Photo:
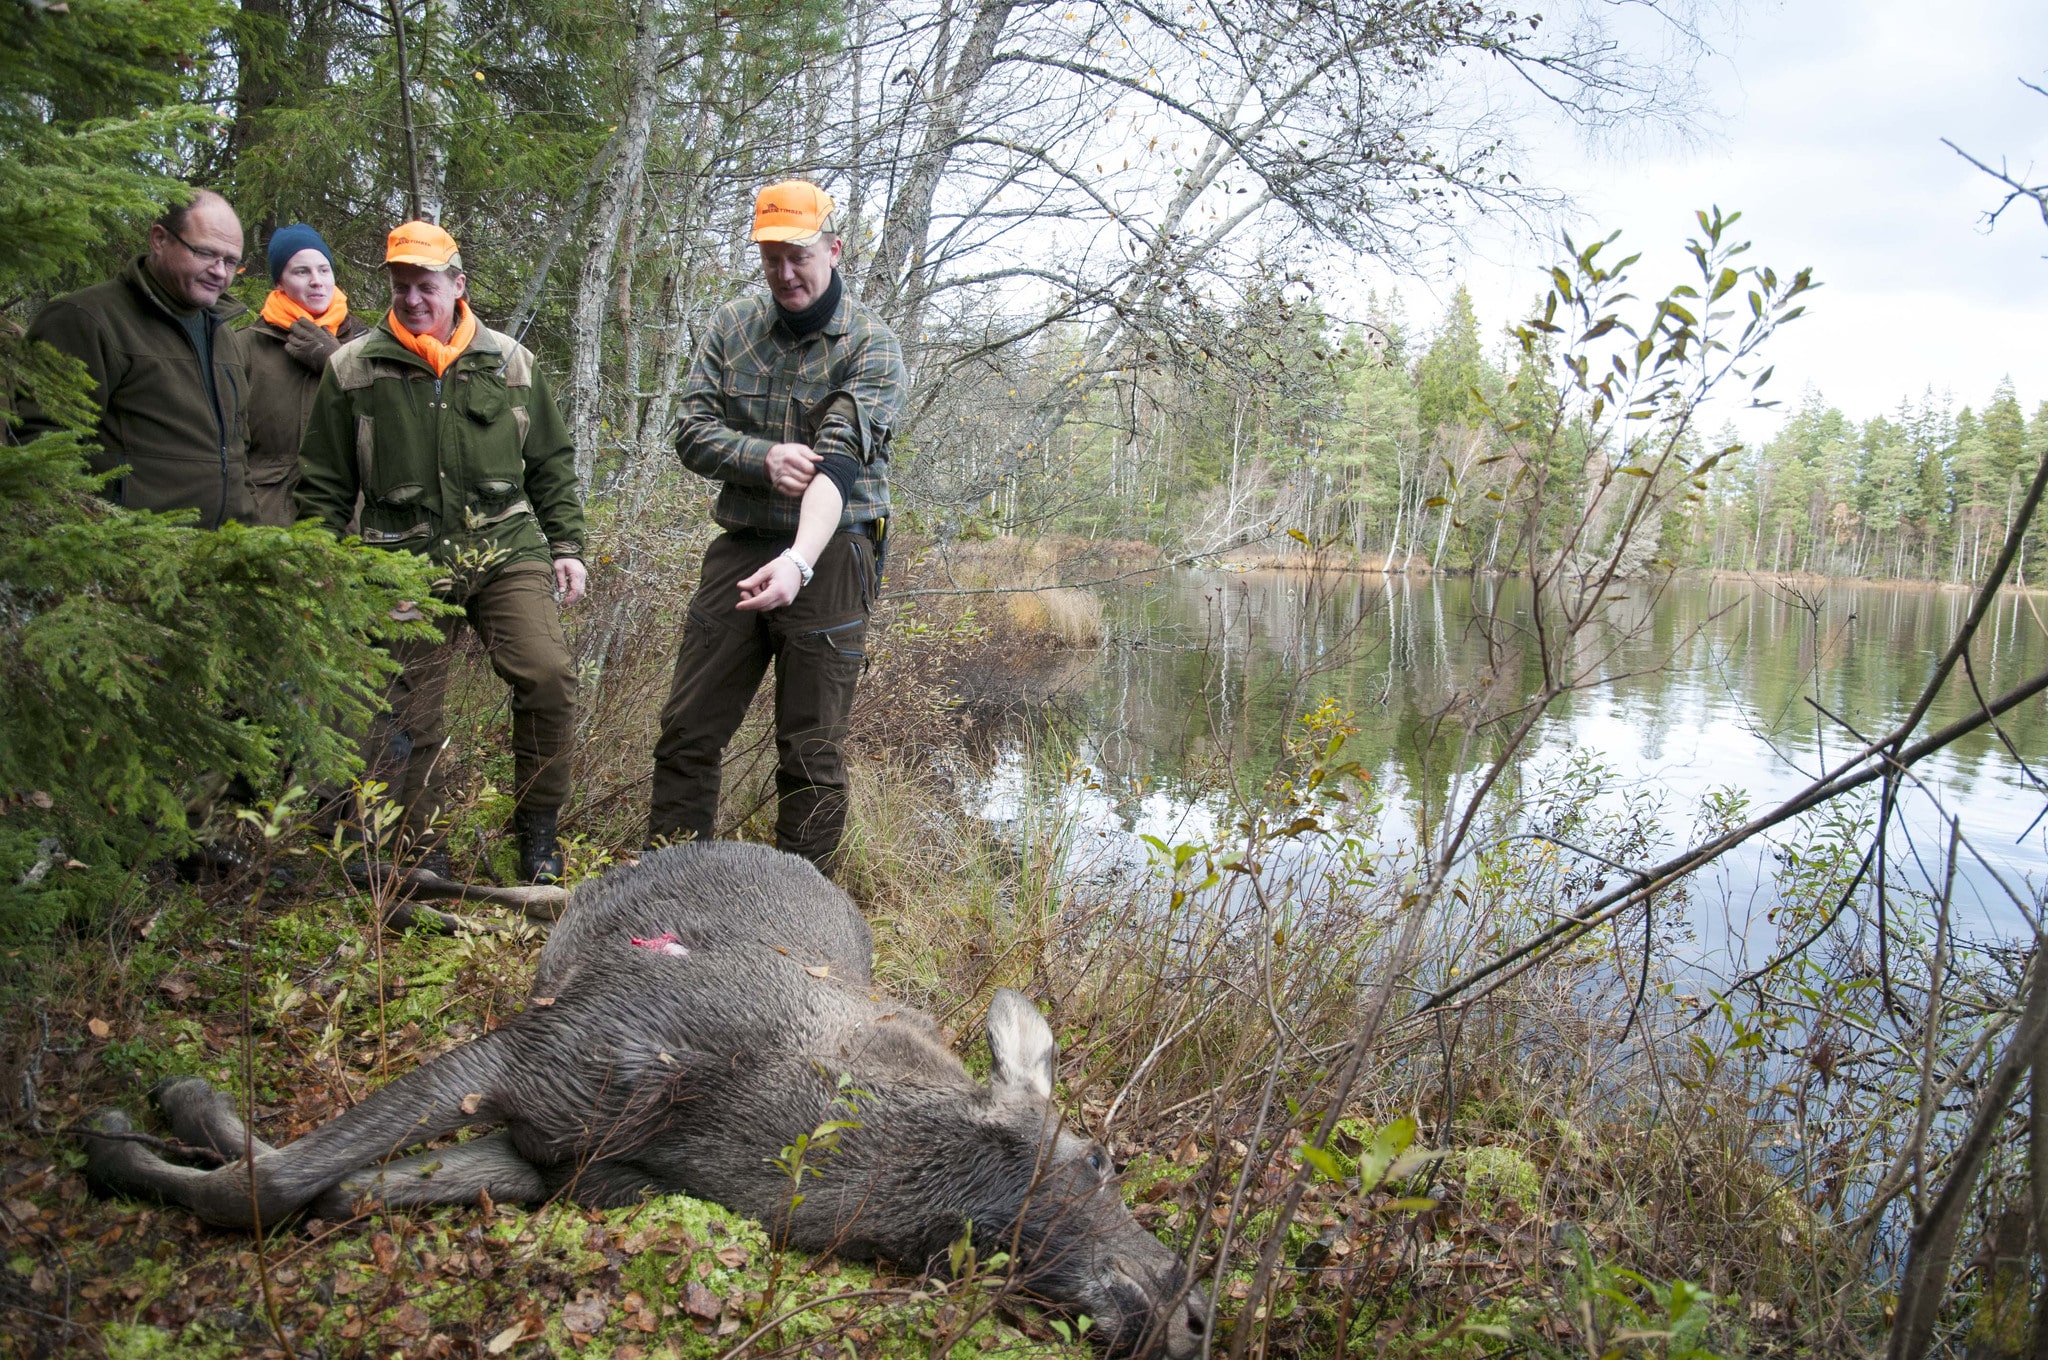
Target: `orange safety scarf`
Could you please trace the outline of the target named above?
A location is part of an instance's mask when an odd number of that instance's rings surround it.
[[[431,335],[415,335],[406,328],[393,311],[387,313],[387,323],[395,339],[426,362],[438,378],[453,364],[475,339],[479,325],[464,299],[457,299],[459,317],[450,341],[446,345]]]
[[[281,329],[289,330],[298,318],[306,318],[336,335],[349,314],[348,300],[344,292],[337,288],[327,309],[319,314],[314,314],[280,289],[273,289],[265,301],[260,314],[263,320]]]

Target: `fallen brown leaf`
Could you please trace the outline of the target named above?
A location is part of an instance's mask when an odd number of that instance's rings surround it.
[[[386,1231],[373,1234],[370,1242],[371,1250],[379,1270],[387,1274],[391,1272],[397,1260],[397,1249],[393,1237]]]
[[[431,1328],[432,1321],[426,1311],[414,1303],[408,1302],[399,1307],[391,1317],[390,1326],[408,1337],[418,1337],[426,1335]]]
[[[96,1038],[104,1040],[111,1036],[111,1026],[107,1021],[101,1018],[95,1017],[89,1020],[87,1027],[91,1034]]]
[[[545,1330],[544,1323],[538,1313],[531,1313],[496,1334],[486,1343],[485,1349],[490,1355],[502,1355],[520,1342],[540,1336]]]
[[[628,1294],[622,1302],[623,1309],[627,1315],[626,1325],[645,1333],[651,1334],[657,1330],[659,1325],[658,1317],[648,1306],[643,1296],[636,1291]]]
[[[603,1327],[609,1312],[609,1302],[595,1290],[580,1290],[575,1301],[563,1306],[561,1316],[564,1328],[573,1335],[585,1337],[593,1335]]]
[[[742,1269],[749,1263],[750,1256],[746,1249],[736,1244],[721,1249],[715,1254],[718,1261],[730,1269]]]
[[[681,1304],[684,1313],[704,1321],[714,1321],[722,1310],[722,1302],[702,1283],[693,1281],[686,1287]]]

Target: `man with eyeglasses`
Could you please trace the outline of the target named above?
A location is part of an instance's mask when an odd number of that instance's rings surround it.
[[[245,454],[247,373],[240,339],[226,323],[245,308],[221,296],[240,270],[245,237],[231,205],[211,190],[195,190],[149,228],[149,249],[113,279],[50,302],[33,321],[27,334],[84,363],[99,412],[90,464],[95,471],[128,468],[105,492],[124,507],[151,511],[196,510],[200,527],[215,529],[227,520],[254,521],[254,505]],[[30,438],[58,424],[31,403],[23,403],[24,436]]]

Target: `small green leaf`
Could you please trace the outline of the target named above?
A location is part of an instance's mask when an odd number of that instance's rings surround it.
[[[1328,1149],[1305,1143],[1299,1150],[1302,1160],[1311,1166],[1324,1178],[1334,1183],[1341,1183],[1345,1178],[1340,1164],[1335,1157]]]

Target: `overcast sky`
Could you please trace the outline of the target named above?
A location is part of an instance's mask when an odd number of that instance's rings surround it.
[[[2021,86],[2020,77],[2048,86],[2048,2],[2035,0],[1752,0],[1707,31],[1717,51],[1701,73],[1711,113],[1704,136],[1688,148],[1667,137],[1631,151],[1599,152],[1531,117],[1532,179],[1567,191],[1580,207],[1577,235],[1620,228],[1624,245],[1645,251],[1643,285],[1675,283],[1695,207],[1741,209],[1754,258],[1785,273],[1809,263],[1821,283],[1807,314],[1774,341],[1775,393],[1789,408],[1809,385],[1857,419],[1893,410],[1902,396],[1947,389],[1958,403],[1980,406],[2002,376],[2011,376],[2029,413],[2048,392],[2048,229],[2031,203],[2015,204],[1988,234],[1982,216],[2001,198],[1999,187],[1940,143],[1944,135],[1993,165],[2002,154],[2033,183],[2048,179],[2048,99]],[[1433,327],[1458,276],[1468,281],[1489,334],[1527,307],[1553,250],[1503,230],[1484,229],[1450,277],[1400,283],[1411,325]],[[1769,432],[1777,417],[1740,422],[1750,436]]]

